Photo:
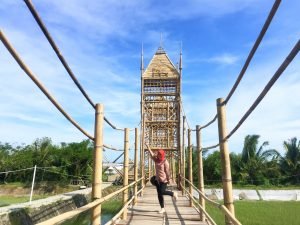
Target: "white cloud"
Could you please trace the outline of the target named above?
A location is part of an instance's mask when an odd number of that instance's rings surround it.
[[[299,58],[299,54],[283,73],[265,97],[258,106],[232,137],[230,138],[229,143],[230,150],[239,153],[242,149],[244,137],[249,134],[257,134],[261,135],[260,141],[269,141],[271,147],[283,152],[282,142],[293,137],[299,137],[300,131],[299,120],[300,102],[296,99],[300,98]],[[290,40],[289,45],[285,46],[270,57],[268,56],[263,60],[254,58],[254,59],[235,92],[226,107],[227,115],[227,132],[229,133],[236,125],[249,108],[286,57],[294,43]],[[189,89],[194,86],[190,84],[193,80],[187,83],[183,82],[187,87],[183,87],[184,93],[183,97],[185,110],[188,116],[190,124],[193,130],[196,124],[203,125],[212,120],[216,113],[216,99],[220,97],[225,98],[233,84],[224,86],[223,81],[219,80],[219,86],[214,78],[206,80],[209,90],[203,82],[196,80],[196,87],[192,93]],[[218,137],[217,122],[202,130],[203,147],[207,147],[218,143]]]
[[[170,57],[176,62],[179,50],[179,41],[185,38],[187,43],[193,35],[202,36],[204,32],[212,32],[218,28],[217,24],[229,15],[235,18],[236,14],[254,14],[251,17],[254,22],[263,21],[273,1],[262,2],[257,0],[245,1],[234,0],[222,1],[187,1],[183,4],[179,1],[147,2],[133,1],[33,1],[42,18],[79,81],[95,103],[104,103],[105,115],[118,127],[136,127],[140,119],[139,111],[140,105],[140,78],[139,63],[140,43],[144,42],[145,61],[151,58],[158,46],[161,32],[164,36],[164,45]],[[56,141],[74,141],[86,138],[64,118],[16,64],[2,44],[0,50],[0,73],[1,77],[0,104],[1,138],[5,141],[18,141],[29,142],[36,137],[49,136]],[[24,3],[5,0],[0,6],[0,19],[1,27],[26,63],[72,117],[90,133],[93,134],[94,111],[79,91],[60,63],[30,14]],[[212,118],[216,113],[216,98],[225,96],[233,84],[235,78],[232,74],[238,74],[243,62],[241,56],[245,57],[246,53],[232,50],[230,45],[220,49],[207,50],[200,40],[190,46],[199,46],[200,51],[193,54],[190,50],[184,58],[183,101],[190,125],[203,124]],[[295,64],[283,75],[260,105],[232,138],[230,145],[234,151],[239,151],[244,136],[250,133],[259,133],[263,140],[268,140],[275,146],[279,146],[282,141],[299,134],[299,122],[298,118],[299,68]],[[292,42],[299,37],[299,31],[289,27],[295,27],[297,19],[285,17],[285,24],[280,23],[291,7],[287,7],[288,2],[282,2],[281,14],[277,15],[273,24],[239,87],[228,105],[228,130],[232,128],[258,94],[285,55]],[[215,144],[218,140],[216,123],[203,131],[203,145]],[[122,134],[117,134],[107,126],[105,133],[105,143],[123,147]],[[185,29],[191,20],[194,32]],[[229,20],[226,25],[229,26],[240,21]],[[250,41],[241,36],[244,46]],[[286,28],[284,34],[279,33],[282,27]],[[200,25],[208,22],[207,27]],[[274,36],[275,29],[279,31]]]
[[[212,57],[213,58],[208,58],[207,61],[210,62],[215,62],[217,63],[230,65],[236,63],[238,59],[238,58],[239,57],[228,54],[221,54],[223,55]]]

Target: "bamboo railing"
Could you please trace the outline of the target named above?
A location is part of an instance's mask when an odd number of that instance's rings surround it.
[[[193,184],[187,179],[185,177],[185,180],[190,186],[191,187],[199,193],[199,195],[214,207],[220,210],[225,216],[229,218],[231,222],[235,225],[241,225],[241,223],[235,218],[234,214],[233,214],[228,210],[226,206],[214,201],[210,199]],[[195,199],[193,195],[193,193],[188,192],[189,197],[199,206],[202,211],[203,209],[204,214],[209,218],[207,213],[200,203],[198,203]],[[209,221],[211,222],[212,219],[210,217]]]
[[[95,207],[110,199],[116,195],[123,192],[144,179],[143,177],[133,182],[126,186],[125,186],[118,190],[106,196],[96,200],[82,207],[76,209],[59,215],[48,220],[37,224],[38,225],[52,225],[71,218],[79,214]],[[130,200],[126,201],[126,202],[121,210],[117,215],[121,216],[121,212],[122,214],[124,210],[124,206],[127,204],[129,205],[135,197],[135,194]],[[144,188],[143,185],[137,194]],[[114,216],[113,220],[115,218]]]

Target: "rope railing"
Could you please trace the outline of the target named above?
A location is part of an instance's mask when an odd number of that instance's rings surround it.
[[[244,75],[252,59],[262,40],[271,23],[272,20],[281,2],[281,0],[276,0],[274,3],[272,8],[268,15],[268,16],[251,50],[238,76],[238,77],[229,93],[224,102],[224,104],[227,104],[230,99],[238,86]],[[217,115],[215,115],[215,117],[209,122],[205,125],[200,128],[203,129],[207,127],[217,120]]]
[[[64,57],[61,53],[59,49],[55,43],[48,30],[41,19],[39,15],[35,9],[31,1],[29,0],[24,0],[25,3],[33,16],[35,20],[38,24],[42,31],[46,37],[51,46],[55,52],[57,56],[72,79],[81,92],[94,109],[95,109],[96,106],[95,105],[83,88],[77,79],[66,61]]]
[[[300,42],[298,39],[298,41],[293,48],[289,54],[267,84],[260,94],[251,106],[233,129],[222,141],[223,142],[229,139],[238,129],[248,117],[254,110],[265,96],[277,80],[282,74],[295,57],[298,53],[300,48]],[[221,144],[219,142],[218,144],[207,147],[202,148],[203,150],[207,150],[212,149],[217,147]]]
[[[104,121],[112,127],[110,128],[116,129],[114,130],[124,131],[124,128],[119,128],[115,126],[105,117],[104,116]]]
[[[281,0],[276,0],[274,3],[272,8],[261,30],[259,35],[256,40],[249,54],[235,83],[229,93],[224,102],[227,104],[229,100],[235,91],[240,82],[244,75],[252,59],[262,40],[265,34],[268,29],[271,22],[281,2]]]
[[[104,144],[103,147],[104,148],[116,151],[124,151],[124,149],[120,149],[110,146]]]
[[[267,84],[263,90],[251,106],[238,123],[231,132],[227,135],[223,141],[225,141],[231,137],[243,123],[247,118],[253,111],[265,96],[277,80],[285,70],[298,53],[300,49],[300,40],[298,40],[298,41],[293,48],[289,54],[281,65]]]
[[[188,179],[184,178],[186,182],[188,182],[194,189],[195,190],[200,194],[202,198],[203,198],[207,201],[212,205],[217,208],[221,210],[221,212],[229,218],[234,225],[241,225],[241,224],[232,214],[226,207],[226,206],[214,201],[210,199],[196,187],[195,186],[195,185],[191,183]],[[193,197],[192,194],[187,191],[188,194]]]
[[[220,144],[219,142],[218,144],[206,147],[200,148],[203,150],[208,150],[213,149],[219,146]]]
[[[19,65],[23,70],[39,88],[46,96],[59,111],[64,115],[66,119],[70,122],[87,137],[92,140],[94,140],[94,137],[89,134],[83,129],[69,116],[55,99],[47,90],[43,85],[35,76],[31,70],[27,67],[13,47],[9,42],[2,31],[0,29],[0,38],[2,42],[13,57]]]
[[[62,64],[75,84],[79,89],[86,99],[95,110],[96,106],[83,88],[74,74],[64,57],[55,43],[49,32],[47,28],[44,24],[42,20],[31,1],[29,0],[24,0],[25,3],[35,20],[38,24],[43,33]],[[104,119],[106,123],[110,125],[113,129],[122,131],[125,129],[123,128],[118,128],[115,126],[104,116]]]
[[[182,100],[180,100],[181,104],[181,110],[186,119],[185,120],[186,123],[188,127],[189,130],[190,128],[187,118],[183,105]]]
[[[216,114],[215,117],[213,119],[203,126],[200,127],[200,129],[203,129],[209,126],[216,121],[216,120],[218,116]]]
[[[96,200],[82,207],[76,209],[59,215],[48,220],[37,224],[38,225],[52,225],[60,222],[73,217],[79,214],[97,206],[108,200],[116,195],[120,193],[144,179],[143,177],[135,181],[124,187],[106,196]]]

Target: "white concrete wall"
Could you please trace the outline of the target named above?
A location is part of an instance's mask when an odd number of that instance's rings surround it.
[[[270,200],[283,201],[300,201],[300,190],[258,190],[259,194],[258,194],[256,190],[240,189],[234,189],[233,192],[233,196],[234,200],[266,200],[266,201]],[[204,190],[206,196],[213,200],[223,200],[223,190],[218,188],[216,189],[205,189],[205,192]],[[198,198],[198,192],[194,191],[193,193],[194,197]],[[261,199],[260,198],[261,195]]]

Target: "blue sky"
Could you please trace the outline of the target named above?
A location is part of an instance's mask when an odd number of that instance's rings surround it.
[[[214,0],[164,1],[126,1],[32,0],[34,5],[55,41],[81,84],[94,102],[104,104],[106,117],[118,127],[136,127],[140,120],[140,55],[142,42],[144,45],[145,66],[148,64],[160,43],[160,34],[163,33],[163,46],[175,65],[178,61],[181,42],[183,47],[183,79],[182,94],[184,107],[190,127],[194,129],[197,124],[204,125],[216,115],[216,99],[227,96],[239,73],[253,44],[257,37],[273,4],[271,0],[234,0],[218,1]],[[80,141],[86,138],[63,117],[19,67],[1,43],[0,46],[0,75],[1,79],[0,100],[0,141],[14,143],[30,143],[39,137],[51,137],[54,143]],[[79,91],[62,66],[23,1],[2,0],[0,7],[0,27],[24,61],[70,115],[86,130],[93,135],[94,117],[94,110]],[[243,79],[227,106],[227,131],[231,131],[259,94],[300,37],[300,0],[291,0],[282,2],[274,19]],[[266,97],[229,141],[230,151],[241,153],[244,137],[248,134],[261,134],[261,141],[270,141],[270,147],[283,152],[282,141],[296,136],[300,139],[300,90],[300,56],[298,55],[273,87]],[[104,144],[122,148],[123,144],[123,134],[105,125]],[[203,147],[218,143],[217,124],[215,123],[202,132]]]

